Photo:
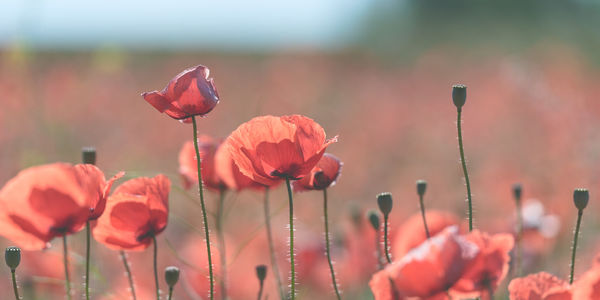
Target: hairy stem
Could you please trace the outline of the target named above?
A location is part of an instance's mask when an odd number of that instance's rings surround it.
[[[90,260],[90,249],[91,245],[90,238],[91,234],[90,229],[90,223],[89,221],[90,220],[86,221],[86,259],[85,280],[85,292],[86,300],[90,300],[89,287],[89,280]]]
[[[290,249],[290,263],[291,275],[290,294],[290,298],[293,300],[295,299],[295,264],[294,241],[294,224],[293,219],[294,221],[293,210],[293,202],[292,191],[289,177],[285,177],[288,192],[289,206],[289,229],[290,239],[289,243]]]
[[[581,210],[578,210],[578,214],[574,237],[571,260],[570,271],[569,283],[572,284],[574,280],[574,276],[575,262],[577,246],[578,239],[578,235],[580,230],[580,226],[582,218],[583,210],[579,209]]]
[[[12,269],[11,272],[12,281],[14,293],[16,300],[20,300],[20,298],[17,285],[16,276],[16,270],[14,269]]]
[[[198,143],[196,118],[192,115],[193,131],[193,136],[196,155],[197,164],[198,186],[200,196],[202,213],[206,242],[208,262],[209,274],[210,287],[209,298],[212,300],[214,299],[214,280],[212,260],[209,231],[205,203],[203,193],[203,187],[201,169],[201,160]]]
[[[389,214],[385,214],[384,217],[384,249],[387,262],[388,263],[392,263],[391,257],[389,252],[388,237],[388,228]]]
[[[66,234],[64,235],[63,236],[63,258],[65,277],[65,286],[67,297],[68,300],[71,300],[71,293],[70,280],[68,266],[68,253],[67,238]]]
[[[323,195],[324,199],[323,203],[324,213],[325,238],[326,244],[326,253],[330,270],[333,286],[338,300],[342,300],[338,289],[337,282],[335,277],[335,273],[331,257],[330,250],[329,225],[328,227],[328,206],[327,204],[328,200],[327,193],[327,189],[323,189]]]
[[[427,239],[431,238],[430,237],[430,234],[426,219],[425,208],[424,206],[423,195],[419,195],[420,208],[423,222],[426,235]]]
[[[221,188],[219,191],[219,201],[217,211],[217,218],[216,223],[217,235],[219,246],[220,267],[221,271],[220,286],[222,298],[225,299],[227,298],[227,289],[226,285],[227,281],[227,273],[226,266],[227,268],[226,257],[226,249],[223,226],[225,189]]]
[[[153,255],[153,259],[154,277],[155,281],[156,297],[157,300],[160,300],[160,290],[158,276],[157,264],[158,248],[156,237],[154,235],[152,236],[153,240],[154,250]]]
[[[473,231],[472,201],[471,188],[465,159],[462,132],[461,116],[462,110],[459,108],[457,111],[457,127],[458,137],[460,156],[461,162],[467,190],[468,210],[469,231]]]
[[[264,206],[265,224],[268,244],[270,256],[271,264],[279,293],[280,297],[280,300],[282,300],[285,298],[285,294],[278,266],[274,245],[272,233],[270,219],[269,196],[269,187],[265,188]]]
[[[123,262],[126,273],[128,280],[132,297],[133,300],[137,300],[136,296],[135,287],[132,274],[125,252],[122,249],[120,252],[120,256]]]

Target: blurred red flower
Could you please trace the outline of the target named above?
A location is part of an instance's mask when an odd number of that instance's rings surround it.
[[[98,218],[104,211],[107,195],[114,181],[123,175],[120,173],[106,182],[103,172],[93,165],[72,165],[65,163],[55,163],[25,169],[7,183],[0,192],[0,220],[1,234],[25,250],[37,250],[45,248],[54,237],[74,233],[82,229],[86,221]]]
[[[311,171],[308,175],[299,180],[293,182],[293,187],[294,191],[321,190],[325,189],[335,184],[341,172],[342,162],[335,156],[329,153],[325,153],[314,168]]]
[[[399,260],[387,265],[385,269],[374,274],[369,284],[376,300],[385,299],[401,299],[401,297],[416,297],[427,298],[442,295],[458,281],[478,252],[477,246],[458,234],[458,226],[451,226],[424,242],[418,247],[412,250]]]
[[[212,78],[209,78],[209,68],[199,65],[194,67],[187,69],[175,76],[162,91],[158,91],[146,92],[142,94],[143,98],[161,113],[165,113],[171,117],[178,120],[183,120],[197,115],[201,116],[207,114],[216,106],[219,101],[219,96]]]
[[[394,236],[392,250],[394,257],[403,257],[407,252],[423,243],[427,238],[423,223],[422,218],[420,213],[416,213],[407,219],[399,228]],[[460,219],[454,214],[447,212],[432,210],[427,210],[426,215],[430,235],[434,236],[449,226],[453,225],[457,225],[460,223]]]
[[[261,190],[265,188],[265,186],[251,179],[247,176],[241,173],[238,167],[233,160],[231,154],[226,147],[225,148],[222,143],[218,148],[215,155],[215,169],[218,176],[226,185],[228,188],[239,191],[248,188]]]
[[[325,140],[325,132],[322,127],[311,119],[300,115],[292,115],[283,117],[267,116],[257,117],[239,126],[226,140],[225,145],[229,150],[235,163],[243,174],[260,183],[269,186],[276,184],[284,178],[299,179],[308,174],[321,158],[327,146],[338,140],[336,138]]]
[[[101,216],[93,230],[93,234],[96,240],[109,248],[117,250],[142,250],[148,247],[153,241],[153,237],[160,233],[166,228],[168,217],[168,197],[171,183],[167,177],[161,174],[152,178],[142,177],[129,180],[118,187],[107,202],[106,213]]]
[[[574,282],[573,287],[573,299],[578,300],[585,300],[600,299],[600,256],[596,256],[592,268],[583,274]]]
[[[508,271],[510,258],[509,254],[514,245],[514,239],[512,235],[508,234],[496,234],[492,236],[478,230],[475,230],[466,235],[466,239],[476,245],[479,249],[476,257],[469,265],[460,279],[452,288],[452,293],[458,295],[458,298],[475,298],[490,299],[489,290],[495,290],[499,284],[505,277]]]
[[[215,154],[221,143],[221,142],[206,135],[202,135],[198,137],[198,146],[202,164],[201,168],[203,184],[208,188],[213,190],[218,191],[227,187],[216,172],[215,158]],[[179,172],[183,179],[183,184],[185,189],[189,189],[193,184],[198,182],[197,163],[195,149],[193,141],[187,141],[183,146],[179,154]]]
[[[529,300],[533,299],[548,300],[571,300],[572,296],[571,289],[568,283],[546,272],[539,272],[541,273],[532,274],[526,277],[518,278],[513,279],[508,286],[510,298],[512,300]]]

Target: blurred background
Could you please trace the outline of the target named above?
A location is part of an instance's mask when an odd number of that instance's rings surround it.
[[[590,263],[600,247],[597,192],[600,188],[600,30],[600,3],[591,0],[429,1],[406,0],[304,1],[147,1],[3,0],[0,31],[0,185],[26,167],[58,161],[79,162],[81,146],[97,147],[100,167],[109,176],[123,169],[129,177],[166,173],[173,182],[169,228],[161,237],[161,265],[184,265],[204,275],[206,262],[194,255],[185,258],[186,250],[202,241],[197,194],[182,188],[177,157],[183,142],[191,140],[192,128],[158,113],[139,96],[142,92],[162,89],[172,77],[184,69],[199,64],[209,66],[222,100],[216,109],[199,122],[199,132],[223,139],[241,123],[260,115],[304,114],[318,121],[330,136],[339,135],[339,142],[327,149],[345,162],[340,181],[330,192],[332,226],[341,285],[348,299],[370,299],[367,285],[373,266],[357,271],[348,249],[361,234],[366,210],[376,208],[375,194],[389,190],[395,196],[390,228],[394,234],[406,219],[419,211],[414,182],[420,178],[430,182],[425,201],[428,209],[449,211],[465,219],[465,193],[456,140],[456,110],[450,99],[452,83],[466,83],[469,94],[463,112],[464,143],[473,189],[476,227],[489,232],[513,232],[515,208],[510,189],[514,182],[523,183],[525,199],[533,205],[528,214],[531,227],[540,232],[531,248],[526,272],[546,270],[566,279],[571,237],[576,214],[571,195],[575,187],[589,187],[592,197],[585,214],[578,261],[582,266]],[[231,242],[230,277],[232,299],[254,298],[257,288],[253,265],[269,262],[264,240],[261,193],[228,193],[226,231]],[[329,300],[332,295],[322,249],[321,194],[307,192],[296,196],[301,296]],[[96,243],[95,299],[127,299],[126,282],[117,254]],[[50,257],[21,275],[22,282],[37,299],[50,299],[62,290],[60,267]],[[282,273],[286,274],[286,197],[283,188],[273,191],[274,231],[279,238]],[[150,251],[130,254],[138,286],[151,289]],[[177,299],[195,299],[206,294],[203,275],[175,288]],[[72,240],[74,267],[81,272],[82,234]],[[30,261],[60,253],[57,245],[41,253],[32,253]],[[270,298],[277,298],[272,280],[267,279]],[[214,210],[217,196],[209,193],[209,206]],[[2,246],[11,243],[0,237]]]

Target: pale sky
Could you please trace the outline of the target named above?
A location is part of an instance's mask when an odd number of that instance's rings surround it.
[[[91,48],[106,45],[143,48],[198,48],[202,49],[273,48],[301,47],[314,48],[333,48],[346,42],[358,28],[372,0],[309,0],[297,1],[275,0],[217,0],[213,1],[195,0],[23,0],[2,0],[0,24],[0,47],[18,41],[31,45],[48,48],[80,47]]]

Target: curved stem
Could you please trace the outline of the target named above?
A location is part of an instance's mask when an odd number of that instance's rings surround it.
[[[420,208],[423,222],[426,235],[427,239],[431,238],[430,237],[430,234],[427,223],[426,218],[424,203],[423,199],[423,195],[419,195]]]
[[[133,300],[137,300],[135,291],[135,287],[132,275],[128,261],[125,252],[121,249],[120,254],[121,258],[123,262],[126,273],[128,280],[132,297]]]
[[[326,253],[330,270],[333,285],[336,295],[337,299],[340,300],[341,298],[338,288],[333,265],[330,253],[330,240],[329,236],[328,215],[328,206],[327,204],[328,200],[327,193],[327,189],[323,189],[323,195],[324,199],[323,203],[324,211],[325,238],[326,242]]]
[[[261,279],[260,283],[258,295],[258,300],[261,300],[263,292],[264,285],[264,281],[262,280]]]
[[[224,208],[225,189],[221,188],[219,191],[219,200],[218,204],[216,225],[218,242],[219,244],[219,256],[221,273],[220,284],[221,294],[222,299],[226,299],[227,289],[226,285],[227,281],[227,273],[226,266],[227,268],[226,257],[226,249],[223,226]]]
[[[90,260],[90,245],[91,247],[90,237],[91,233],[90,232],[90,224],[89,220],[87,221],[86,222],[86,260],[85,281],[85,292],[86,300],[90,300],[89,289],[89,280]]]
[[[201,169],[201,160],[198,143],[196,118],[192,115],[193,131],[193,137],[196,155],[197,164],[198,186],[200,196],[202,213],[204,227],[204,231],[206,239],[207,254],[208,260],[209,275],[210,287],[209,298],[212,300],[214,299],[214,280],[212,260],[209,231],[206,211],[203,193],[203,187]]]
[[[16,270],[14,269],[11,270],[12,281],[14,293],[16,300],[20,300],[20,298],[17,285],[16,276]]]
[[[389,253],[388,238],[388,226],[389,214],[385,214],[387,215],[384,215],[384,248],[386,259],[388,263],[392,263],[391,257]]]
[[[569,283],[572,284],[574,280],[574,276],[575,262],[577,246],[578,238],[583,211],[584,210],[578,210],[578,215],[577,220],[574,237],[572,253],[572,257],[571,259]]]
[[[293,228],[294,223],[293,208],[293,202],[292,191],[289,177],[285,177],[288,192],[289,206],[289,229],[290,239],[289,243],[290,247],[290,265],[291,273],[290,296],[292,300],[294,300],[296,295],[295,294],[295,264],[294,241],[294,226]]]
[[[69,274],[68,265],[68,255],[67,238],[66,234],[64,235],[63,236],[63,261],[64,265],[65,281],[65,286],[67,297],[68,300],[71,300],[71,291]]]
[[[279,293],[281,300],[285,299],[285,293],[283,289],[283,285],[282,283],[277,261],[276,256],[273,239],[271,228],[270,218],[269,197],[269,189],[270,188],[266,187],[264,193],[265,193],[264,202],[265,228],[266,227],[267,238],[270,255],[271,264]]]
[[[469,231],[473,231],[473,225],[472,204],[472,198],[471,191],[470,182],[466,165],[464,153],[464,149],[462,136],[461,115],[462,110],[458,108],[457,113],[457,125],[458,137],[460,156],[461,162],[467,190],[468,208]]]
[[[154,277],[155,281],[156,297],[157,300],[160,300],[160,292],[158,276],[157,264],[158,248],[156,237],[154,235],[152,236],[153,240],[154,250],[153,257]]]

